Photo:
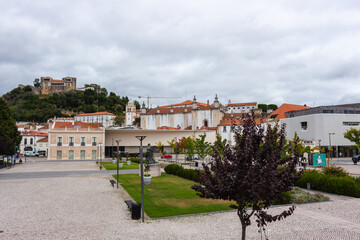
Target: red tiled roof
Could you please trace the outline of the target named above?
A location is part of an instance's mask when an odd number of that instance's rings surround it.
[[[235,119],[233,120],[221,120],[219,124],[219,126],[228,126],[239,125],[243,125],[244,120],[239,120]],[[260,125],[263,121],[263,119],[255,119],[255,123],[258,125]]]
[[[49,125],[47,124],[42,127],[38,129],[48,129],[49,127]]]
[[[38,142],[48,142],[48,137],[46,137],[44,138],[37,141]]]
[[[181,103],[175,104],[170,105],[160,106],[160,108],[166,107],[177,106],[188,105],[192,105],[193,101],[192,100],[188,100]],[[197,102],[197,105],[202,106],[207,106],[207,104],[199,102]]]
[[[284,103],[276,110],[269,115],[267,119],[281,119],[286,118],[286,117],[285,113],[291,111],[301,110],[306,109],[311,107],[300,105],[290,104]]]
[[[48,136],[48,134],[46,133],[34,131],[29,130],[31,131],[21,131],[20,130],[21,134],[26,135],[43,136]]]
[[[18,128],[24,128],[26,126],[24,125],[17,125]]]
[[[177,128],[165,126],[162,126],[157,128],[159,130],[180,130],[180,128]]]
[[[54,128],[65,128],[65,127],[69,128],[73,128],[73,126],[81,126],[81,128],[89,128],[87,127],[94,128],[98,128],[103,125],[100,123],[87,123],[78,121],[73,124],[71,123],[73,122],[55,122],[55,124]]]
[[[51,82],[64,82],[64,80],[56,80],[52,79]]]
[[[256,102],[251,102],[247,103],[230,103],[227,105],[228,107],[243,106],[255,105],[258,103]]]
[[[159,109],[160,110],[160,114],[170,114],[171,108],[164,107],[160,107],[158,108],[153,108],[149,110],[146,114],[149,115],[157,114],[157,110]],[[174,114],[185,113],[185,107],[177,107],[172,109]],[[214,109],[214,106],[208,105],[204,105],[206,106],[198,106],[198,110],[207,110]],[[191,107],[187,107],[187,112],[191,112],[192,111],[192,107],[190,106]]]
[[[109,115],[116,116],[114,114],[107,112],[98,112],[94,113],[85,113],[77,115],[78,116],[86,116],[101,115]]]

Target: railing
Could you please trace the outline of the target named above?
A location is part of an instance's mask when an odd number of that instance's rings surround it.
[[[57,142],[57,146],[62,146],[62,142]]]
[[[69,142],[69,146],[74,146],[74,142]]]
[[[96,146],[98,144],[96,142],[92,142],[92,146]]]
[[[81,146],[85,146],[85,142],[81,142]]]

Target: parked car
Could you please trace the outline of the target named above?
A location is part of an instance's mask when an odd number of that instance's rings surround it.
[[[172,158],[172,155],[170,154],[165,154],[161,156],[162,160],[164,158]]]
[[[186,160],[199,160],[200,159],[199,156],[195,155],[191,158],[187,157],[186,156]]]
[[[357,162],[360,162],[360,155],[355,155],[352,159],[352,161],[355,163],[353,164],[357,164]]]

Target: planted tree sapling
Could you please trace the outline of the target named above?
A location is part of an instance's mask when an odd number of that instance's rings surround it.
[[[284,150],[286,145],[285,132],[285,126],[276,125],[272,128],[269,124],[266,130],[262,127],[255,124],[255,119],[249,116],[243,120],[243,129],[235,134],[236,145],[232,147],[228,144],[224,145],[218,137],[213,148],[213,160],[209,166],[203,164],[204,171],[199,172],[199,185],[193,185],[192,188],[197,191],[200,197],[216,199],[231,200],[237,202],[230,207],[236,209],[242,226],[242,239],[245,239],[246,233],[246,227],[251,224],[251,217],[255,215],[257,224],[261,231],[264,231],[267,223],[282,219],[292,214],[295,208],[293,206],[277,215],[270,215],[266,211],[273,203],[277,199],[282,199],[281,193],[289,191],[293,187],[295,182],[300,176],[302,171],[297,172],[296,167],[300,154],[296,144],[294,149],[290,146],[292,154],[284,154]]]

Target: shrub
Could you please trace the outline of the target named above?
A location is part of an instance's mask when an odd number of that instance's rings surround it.
[[[330,193],[355,197],[360,197],[360,182],[359,178],[355,178],[350,176],[339,177],[327,174],[324,174],[315,170],[306,170],[300,179],[296,182],[296,186],[306,188],[308,182],[310,183],[312,189]]]
[[[167,166],[164,169],[167,174],[171,174],[176,175],[183,178],[197,182],[199,182],[198,170],[188,169],[184,169],[183,167],[176,164],[171,164]]]
[[[140,159],[138,158],[133,157],[133,158],[128,159],[132,162],[140,164]]]
[[[183,169],[183,167],[176,164],[171,164],[167,166],[164,169],[166,173],[176,175],[175,173],[180,169]]]
[[[349,176],[349,173],[344,169],[340,166],[330,165],[332,166],[327,166],[322,168],[322,173],[329,175],[340,177]]]

